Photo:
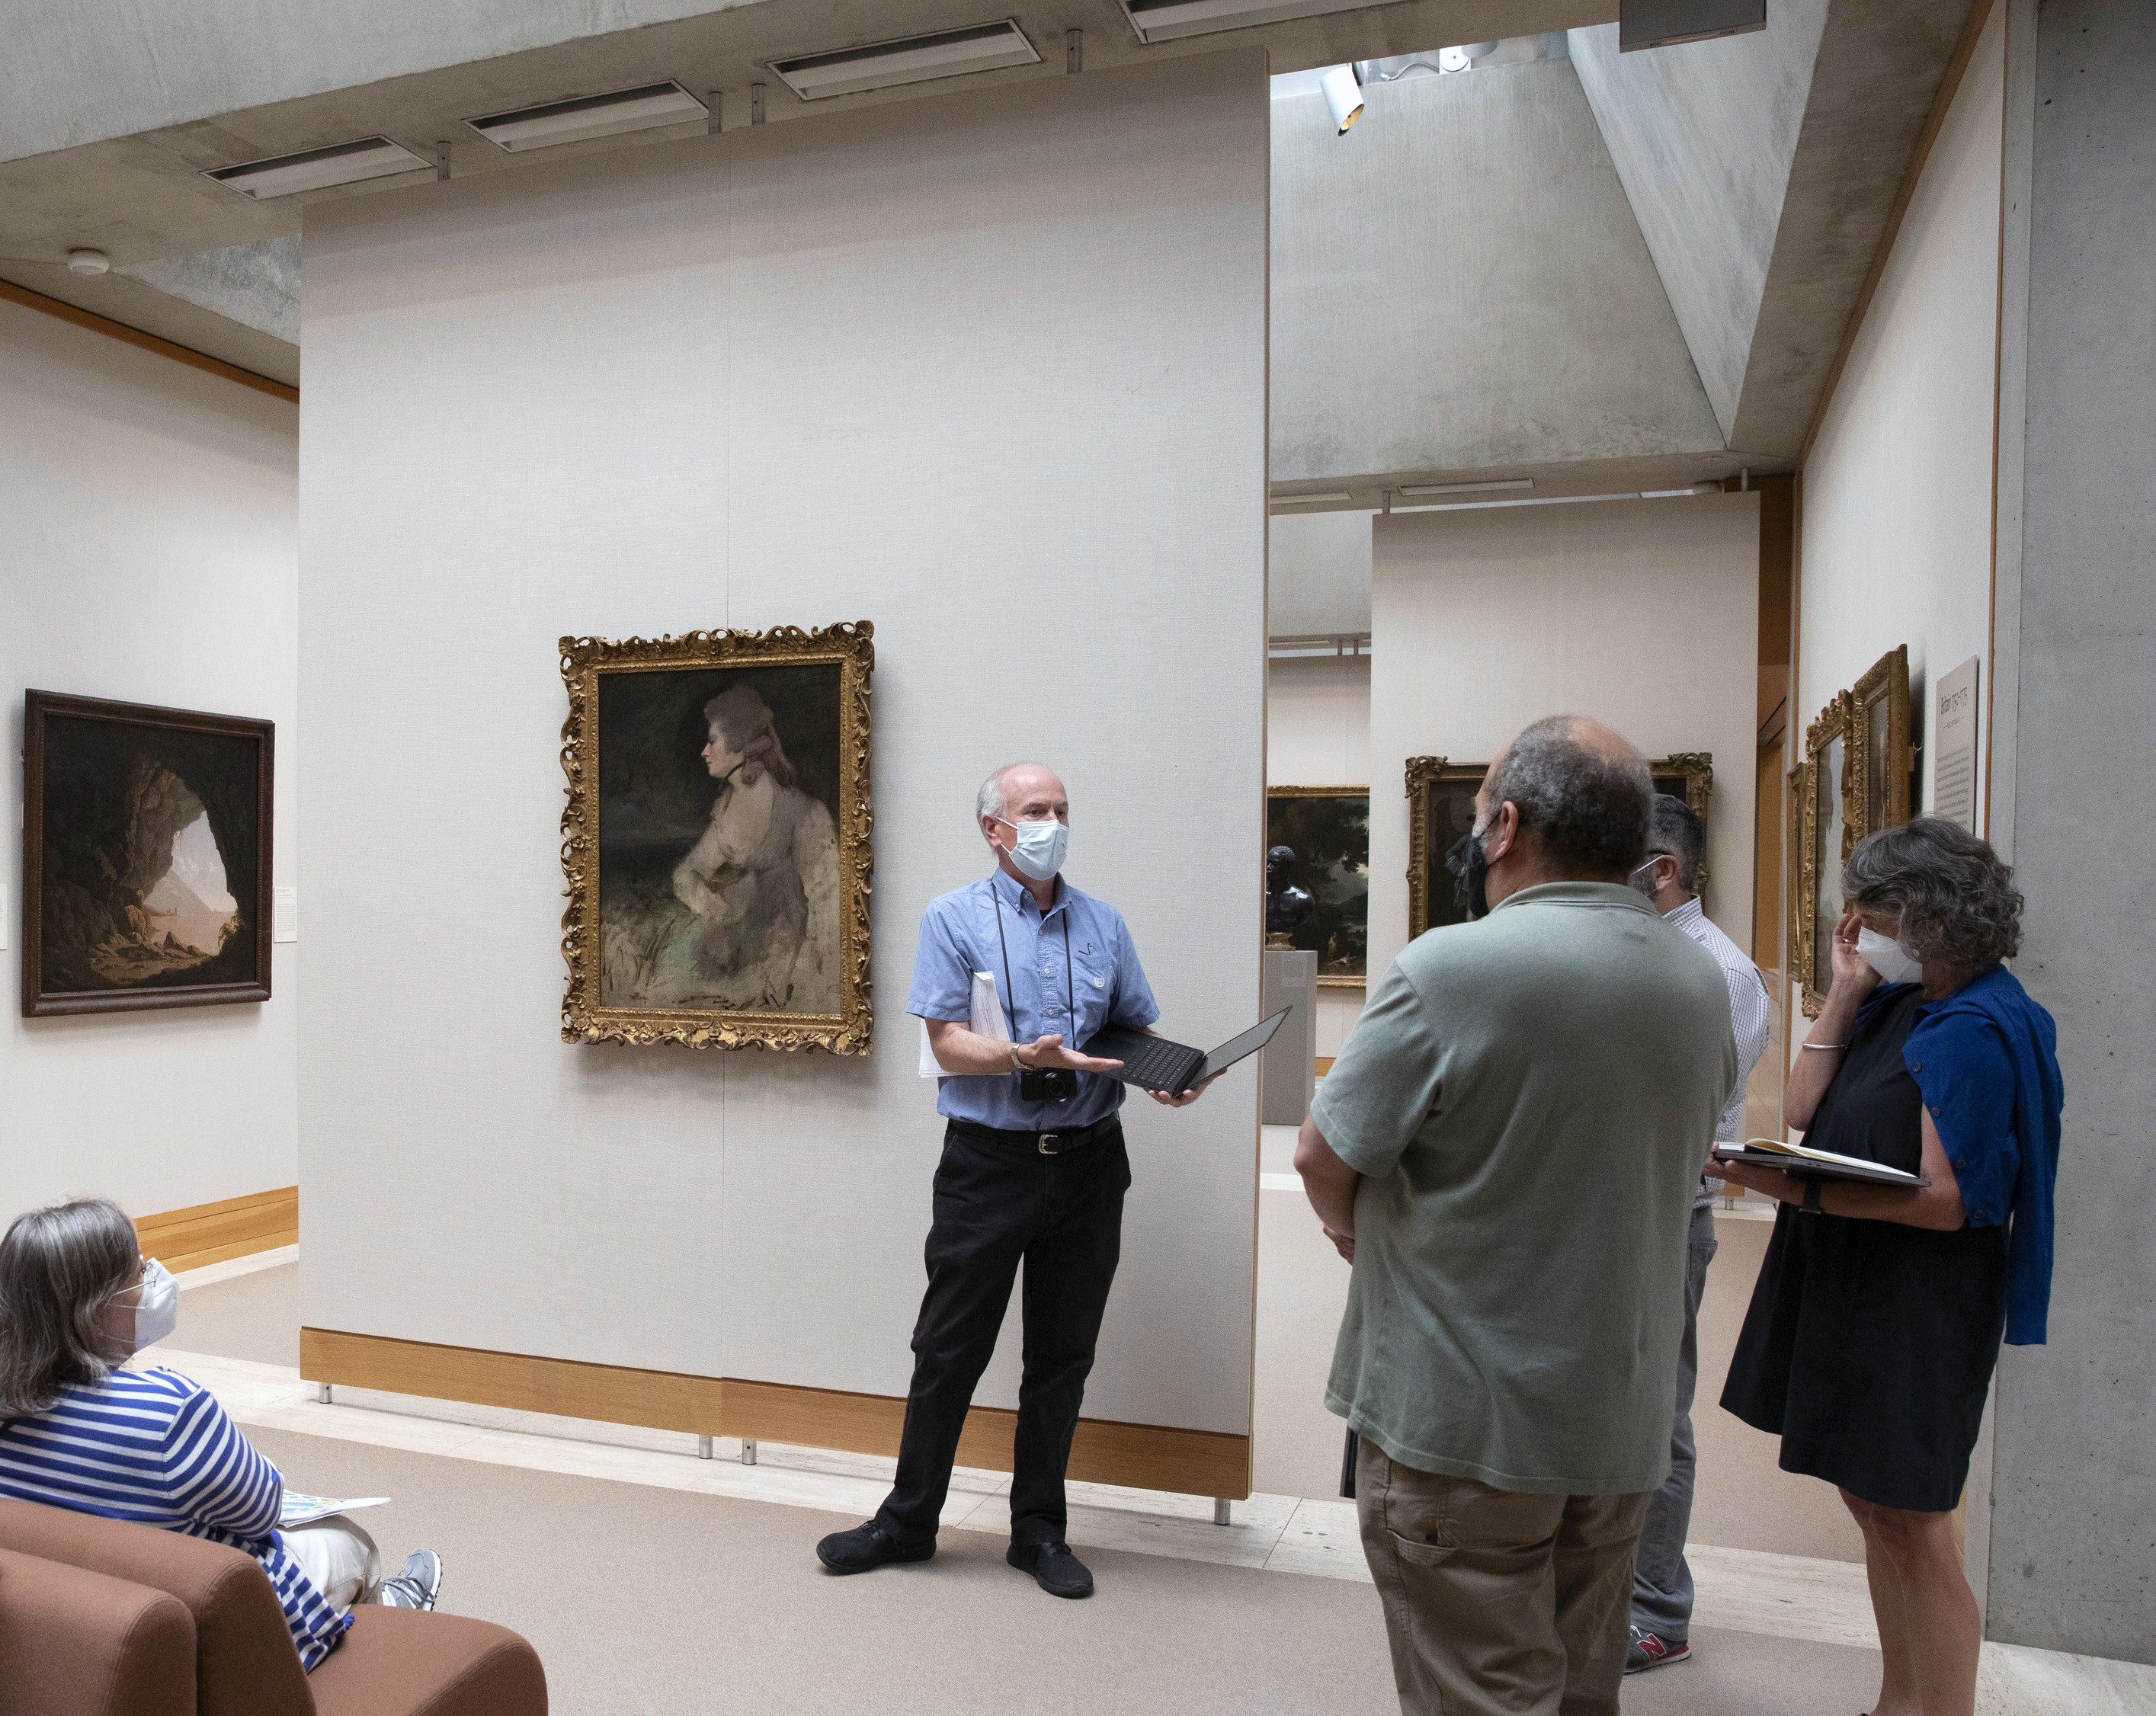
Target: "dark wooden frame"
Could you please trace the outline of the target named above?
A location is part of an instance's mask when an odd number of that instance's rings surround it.
[[[259,720],[31,690],[26,692],[24,731],[23,884],[22,909],[22,1013],[24,1017],[151,1010],[267,1001],[272,993],[275,723]],[[258,841],[252,915],[256,929],[256,970],[252,981],[130,990],[45,991],[43,986],[43,869],[45,723],[48,715],[249,738],[258,740],[257,794]]]

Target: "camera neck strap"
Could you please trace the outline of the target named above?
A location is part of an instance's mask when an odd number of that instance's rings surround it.
[[[1015,996],[1012,983],[1007,940],[1001,920],[1001,895],[992,878],[989,884],[995,911],[1004,974],[1004,1001],[1014,1045],[1019,1035],[1015,1017]],[[1065,959],[1068,1030],[1075,1035],[1076,1027],[1075,992],[1069,935],[1069,909],[1067,898],[1061,908],[1061,928]]]

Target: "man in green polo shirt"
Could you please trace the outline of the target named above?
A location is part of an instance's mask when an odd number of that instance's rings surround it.
[[[1632,1562],[1649,1498],[1667,1477],[1691,1212],[1705,1147],[1738,1075],[1726,982],[1712,956],[1662,920],[1626,879],[1645,861],[1652,781],[1640,754],[1611,730],[1574,716],[1531,725],[1491,766],[1480,792],[1466,879],[1471,921],[1434,930],[1409,945],[1379,983],[1304,1124],[1295,1160],[1319,1218],[1353,1269],[1327,1401],[1360,1433],[1358,1502],[1366,1553],[1383,1602],[1404,1712],[1615,1713],[1625,1656]]]

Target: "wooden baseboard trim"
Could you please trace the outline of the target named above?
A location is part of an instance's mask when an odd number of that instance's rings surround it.
[[[64,321],[295,405],[300,399],[297,388],[121,323],[6,281],[0,281],[0,300]]]
[[[295,1186],[139,1217],[135,1222],[143,1254],[157,1258],[174,1273],[298,1243],[298,1187]]]
[[[301,1330],[300,1375],[309,1380],[706,1435],[736,1437],[889,1457],[896,1453],[906,1403],[900,1398],[732,1378],[705,1377],[306,1328]],[[1249,1437],[1081,1417],[1073,1442],[1068,1474],[1075,1480],[1237,1500],[1250,1494],[1250,1447]],[[1016,1414],[1008,1410],[975,1406],[969,1413],[958,1452],[959,1464],[993,1470],[1011,1470]]]

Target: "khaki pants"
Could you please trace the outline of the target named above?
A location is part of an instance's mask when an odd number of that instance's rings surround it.
[[[1629,1640],[1628,1614],[1635,1556],[1650,1493],[1575,1496],[1503,1492],[1474,1480],[1435,1475],[1399,1464],[1365,1437],[1361,1442],[1357,1481],[1361,1537],[1384,1611],[1401,1709],[1409,1716],[1615,1716]]]

